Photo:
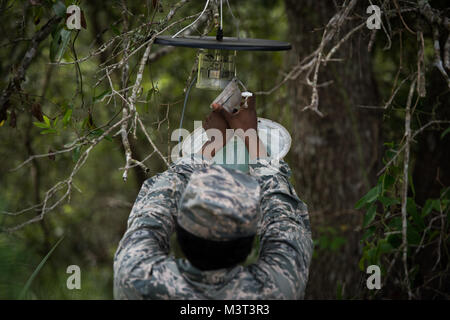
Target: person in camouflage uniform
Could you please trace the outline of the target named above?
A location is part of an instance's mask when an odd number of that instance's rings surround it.
[[[254,162],[250,165],[250,174],[219,166],[199,155],[193,155],[182,159],[167,170],[145,181],[138,195],[128,220],[128,227],[118,247],[114,261],[114,295],[116,299],[303,299],[313,247],[307,207],[298,197],[289,181],[290,169],[286,162],[272,160],[257,153]],[[169,254],[171,236],[177,225],[198,238],[216,241],[226,241],[256,235],[260,238],[259,260],[249,266],[235,265],[230,267],[212,270],[201,270],[185,259],[176,259]],[[213,127],[219,127],[225,123],[225,127],[247,129],[242,123],[242,118],[256,118],[253,101],[248,110],[233,117],[220,108],[212,113]],[[219,146],[227,142],[217,142]]]

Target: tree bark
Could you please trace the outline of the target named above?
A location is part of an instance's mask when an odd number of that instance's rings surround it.
[[[331,85],[319,88],[319,109],[325,116],[320,118],[315,112],[301,110],[311,102],[311,89],[301,77],[289,83],[290,106],[293,117],[292,147],[289,155],[296,187],[301,197],[308,204],[314,239],[329,240],[317,242],[311,267],[306,298],[336,298],[336,290],[343,288],[344,297],[349,298],[356,295],[364,274],[359,271],[358,264],[360,256],[359,243],[360,235],[355,229],[361,225],[363,213],[354,209],[355,204],[376,182],[376,171],[380,163],[382,141],[380,137],[381,113],[370,109],[360,107],[360,105],[379,105],[377,88],[371,72],[371,55],[367,52],[368,32],[364,31],[365,35],[357,34],[343,44],[334,57],[344,59],[339,62],[330,62],[320,70],[318,84],[333,80]],[[343,1],[285,0],[291,40],[293,47],[291,59],[295,63],[314,51],[318,47],[323,32],[323,28],[339,8],[335,6],[336,1],[340,6]],[[343,29],[339,31],[337,38],[341,38],[361,21],[347,20]],[[336,249],[331,248],[326,243],[334,242],[339,237],[346,238],[346,243]],[[356,6],[358,13],[365,15],[365,8]]]

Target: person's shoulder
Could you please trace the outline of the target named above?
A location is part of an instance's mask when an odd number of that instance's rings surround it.
[[[207,167],[212,165],[213,163],[212,161],[204,158],[198,154],[190,154],[192,155],[185,156],[181,158],[176,160],[170,167],[168,171],[173,173],[180,174],[189,174],[194,172],[195,170]]]
[[[246,300],[261,300],[272,299],[277,300],[290,298],[280,289],[280,285],[276,280],[276,275],[277,271],[272,268],[267,264],[260,261],[244,267],[241,267],[232,280],[227,283],[222,290],[227,299]]]
[[[261,158],[250,164],[250,174],[255,175],[273,175],[280,174],[288,178],[291,176],[291,170],[287,162],[281,159]]]

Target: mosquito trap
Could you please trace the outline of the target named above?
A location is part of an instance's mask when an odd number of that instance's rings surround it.
[[[247,98],[251,93],[247,92],[242,82],[238,79],[236,65],[237,51],[282,51],[291,49],[290,43],[275,40],[244,38],[239,37],[239,27],[237,27],[238,37],[224,37],[222,6],[222,0],[207,0],[203,10],[196,20],[172,36],[158,36],[155,40],[155,44],[199,49],[198,58],[198,69],[194,78],[188,87],[185,97],[180,123],[181,130],[189,94],[194,84],[199,89],[223,90],[221,94],[216,98],[215,102],[219,101],[229,111],[239,108],[239,104],[241,97]],[[216,5],[220,15],[220,23],[217,27],[217,36],[182,36],[183,32],[195,24],[206,11],[210,5]],[[286,154],[289,149],[291,140],[289,133],[280,125],[272,121],[260,118],[258,131],[262,128],[271,128],[275,127],[281,130],[282,134],[278,135],[282,141],[277,142],[277,149],[282,146],[282,152],[272,152],[273,157],[278,159]],[[192,146],[202,142],[206,134],[202,128],[193,132],[190,137],[184,141],[182,149],[184,154],[198,151]],[[231,149],[230,142],[216,156],[216,163],[222,163],[221,157],[231,158],[226,153]],[[237,151],[237,157],[249,157],[244,147],[244,151]],[[232,138],[233,150],[242,144]],[[234,20],[237,20],[231,10],[228,0],[226,0],[230,13]],[[247,160],[243,166],[239,164],[238,169],[245,171]],[[267,149],[274,149],[274,145],[268,142]],[[239,85],[244,88],[243,93],[237,87]],[[260,133],[267,136],[267,130]],[[189,149],[185,146],[190,145]]]
[[[216,50],[200,49],[198,56],[198,70],[196,87],[200,89],[211,89],[216,90],[225,88],[228,83],[236,76],[236,67],[235,63],[236,51],[222,50]]]

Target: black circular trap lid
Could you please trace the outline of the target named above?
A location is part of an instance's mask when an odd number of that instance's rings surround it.
[[[223,41],[218,41],[216,37],[208,36],[203,37],[189,36],[172,38],[172,36],[160,36],[155,39],[156,44],[173,46],[194,48],[215,49],[229,50],[248,51],[274,51],[291,50],[291,43],[273,40],[257,39],[240,39],[232,37],[223,37]]]

